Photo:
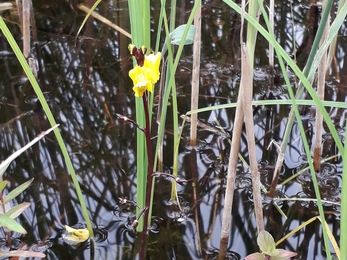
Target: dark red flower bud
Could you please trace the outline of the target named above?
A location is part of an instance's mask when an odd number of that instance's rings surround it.
[[[147,48],[144,46],[143,46],[140,48],[138,48],[134,45],[130,44],[129,46],[129,50],[130,52],[135,58],[137,62],[138,66],[142,67],[144,64],[145,55],[147,51]]]

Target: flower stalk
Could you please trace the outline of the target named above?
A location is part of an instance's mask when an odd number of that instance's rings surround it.
[[[137,64],[133,69],[129,71],[129,76],[132,80],[134,85],[133,89],[135,97],[142,98],[143,104],[143,108],[145,119],[145,127],[141,126],[134,121],[122,115],[117,114],[118,119],[132,123],[145,134],[145,143],[148,163],[147,164],[147,170],[145,196],[145,205],[140,205],[143,209],[134,223],[133,228],[136,228],[140,217],[143,216],[144,223],[141,238],[140,259],[145,259],[147,242],[147,230],[150,223],[150,207],[152,204],[152,197],[153,177],[155,176],[153,173],[153,160],[151,140],[151,123],[148,104],[148,94],[149,92],[153,93],[153,86],[158,80],[160,76],[159,68],[161,57],[161,53],[146,55],[147,48],[143,46],[138,48],[130,43],[129,48],[130,53],[135,57]],[[142,185],[139,182],[138,185]]]
[[[147,178],[146,191],[145,207],[144,216],[144,225],[141,240],[141,245],[140,258],[145,256],[147,236],[147,232],[148,224],[150,224],[149,215],[149,208],[151,204],[152,200],[151,196],[152,192],[153,174],[153,160],[152,156],[151,135],[151,129],[150,124],[148,104],[147,93],[145,93],[142,97],[143,101],[145,116],[145,121],[146,123],[145,130],[146,146],[148,162]]]

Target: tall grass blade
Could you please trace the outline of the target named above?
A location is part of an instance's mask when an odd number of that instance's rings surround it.
[[[326,41],[322,44],[322,48],[319,48],[319,42],[321,41],[324,31],[326,23],[329,23],[329,20],[328,20],[333,1],[331,0],[327,0],[315,38],[305,67],[302,74],[306,77],[309,82],[312,82],[314,73],[315,73],[318,66],[324,54],[322,50],[326,47],[327,49],[329,45],[325,45]],[[277,160],[274,172],[274,178],[277,178],[283,163],[283,157],[281,156],[284,152],[287,146],[290,134],[294,120],[294,116],[293,109],[292,107],[288,120],[285,133],[281,147],[281,151],[280,155]],[[299,84],[297,92],[295,98],[300,99],[304,91],[304,86],[302,80]],[[276,183],[274,183],[270,192],[270,196],[274,195],[273,189]],[[318,110],[322,110],[321,109],[318,104]],[[342,144],[340,148],[340,152],[342,149]]]
[[[39,86],[33,74],[17,44],[1,16],[0,17],[0,28],[8,41],[22,67],[32,86],[48,119],[49,122],[52,127],[57,125],[51,111]],[[58,129],[54,129],[54,133],[57,139],[59,146],[61,150],[66,164],[74,184],[80,205],[81,205],[83,215],[87,225],[90,236],[92,237],[94,236],[92,226],[79,184],[70,158],[63,140],[61,135]]]
[[[347,221],[345,221],[347,218],[347,166],[347,160],[344,156],[343,158],[343,162],[342,183],[341,202],[341,206],[340,227],[340,243],[341,255],[341,259],[347,259],[347,247],[344,245],[347,245]],[[345,130],[345,138],[347,135],[347,125],[346,123]],[[347,145],[345,144],[344,148],[345,150],[345,154],[347,154]]]
[[[332,122],[330,117],[318,97],[315,91],[308,80],[303,74],[296,64],[286,52],[270,35],[257,21],[245,13],[245,19],[255,27],[261,35],[276,48],[278,53],[292,70],[302,83],[309,94],[314,101],[314,103],[321,112],[326,123],[338,148],[339,152],[343,155],[343,146],[339,136]],[[333,23],[332,23],[328,41],[323,44],[323,48],[328,46],[325,44],[329,45],[329,41],[335,36],[344,20],[347,13],[347,5],[345,4],[341,9]],[[229,0],[222,0],[234,10],[239,13],[241,13],[241,10],[239,6],[233,2]],[[318,54],[321,53],[319,49]],[[305,102],[311,102],[306,100],[305,100]]]
[[[241,49],[242,65],[241,87],[245,88],[243,96],[244,110],[244,119],[246,130],[250,164],[250,169],[252,176],[253,198],[255,211],[255,215],[258,233],[264,230],[262,199],[260,187],[260,175],[258,171],[258,161],[256,157],[254,126],[252,101],[253,97],[253,75],[254,57],[257,35],[257,29],[252,25],[248,23],[247,26],[247,37],[245,53]],[[249,13],[252,18],[259,20],[259,5],[263,5],[263,1],[258,1],[254,0],[249,2]],[[243,16],[241,20],[245,20]],[[242,40],[242,33],[240,37]]]
[[[181,34],[178,49],[176,53],[175,59],[173,59],[173,53],[171,44],[167,44],[168,57],[167,66],[166,80],[164,91],[164,96],[163,103],[160,120],[158,134],[158,140],[156,150],[156,154],[159,149],[160,144],[162,143],[161,140],[163,140],[165,123],[166,119],[167,106],[170,93],[172,93],[173,115],[174,125],[173,123],[174,131],[174,154],[173,175],[176,176],[178,175],[178,148],[179,144],[178,133],[178,117],[177,104],[176,97],[175,80],[174,76],[182,53],[183,47],[187,41],[188,36],[192,34],[192,29],[196,30],[192,26],[193,19],[198,7],[200,3],[200,0],[195,1],[192,11],[184,28],[183,34]],[[165,11],[163,15],[164,26],[166,35],[166,41],[167,43],[171,42],[170,38],[170,34],[168,22]],[[177,193],[176,184],[174,181],[173,183],[171,195],[171,199],[177,198]],[[163,53],[165,50],[163,46]]]
[[[227,245],[229,240],[229,236],[231,221],[230,222],[233,201],[234,189],[234,185],[236,178],[236,170],[238,162],[238,156],[240,145],[240,140],[242,132],[242,123],[244,115],[243,105],[242,98],[243,92],[243,88],[241,88],[238,97],[236,106],[236,110],[234,120],[234,125],[232,137],[233,142],[232,143],[230,152],[229,157],[228,170],[226,183],[226,187],[222,220],[222,226],[220,238],[219,260],[224,260],[226,256],[227,249]]]
[[[189,111],[184,115],[186,116],[193,115],[191,114],[198,113],[209,112],[214,110],[223,109],[229,109],[237,107],[237,103],[230,103],[228,104],[216,105],[208,107],[200,108],[196,110]],[[283,105],[292,105],[292,101],[289,99],[287,100],[253,100],[252,103],[253,106],[278,105],[280,106]],[[325,107],[334,107],[338,108],[347,109],[347,103],[343,102],[329,101],[322,101],[321,104]],[[313,106],[317,104],[312,100],[296,100],[296,104],[298,105],[302,105]]]
[[[274,0],[270,0],[269,13],[269,20],[270,26],[269,31],[274,32]],[[274,66],[274,49],[273,45],[269,44],[269,64],[271,71],[273,70]]]
[[[310,150],[303,125],[301,119],[292,88],[288,77],[286,71],[282,58],[279,54],[277,49],[275,46],[275,51],[276,51],[282,72],[285,78],[285,82],[286,82],[290,98],[293,103],[292,112],[293,110],[296,117],[303,143],[306,156],[310,158]],[[325,222],[324,213],[320,195],[319,187],[315,173],[312,161],[309,159],[308,162],[314,188],[317,200],[317,203],[320,217],[322,220],[322,222]],[[328,259],[331,259],[330,246],[329,244],[326,225],[322,226],[325,247]],[[268,28],[270,28],[267,15],[263,7],[261,5],[261,9]],[[273,40],[274,38],[273,34],[270,34],[272,36]]]
[[[102,0],[98,0],[93,4],[92,8],[90,8],[87,12],[87,14],[78,30],[77,34],[76,35],[75,39],[77,39],[80,33],[88,19],[92,14],[93,13],[95,9],[99,4]]]
[[[132,44],[138,47],[146,46],[149,50],[151,46],[150,39],[150,0],[143,0],[139,1],[135,0],[128,0],[129,11],[131,32],[132,40]],[[145,138],[144,133],[137,129],[137,153],[136,157],[137,171],[137,203],[141,208],[145,207],[146,190],[147,176],[147,171],[148,163],[145,144]],[[135,98],[136,114],[136,121],[138,125],[145,128],[145,115],[143,109],[143,103],[141,99]],[[140,218],[138,228],[137,226],[137,231],[140,232],[143,230],[144,223],[142,218]],[[140,210],[137,208],[137,215],[140,214]],[[134,66],[136,62],[134,58]]]
[[[326,72],[328,75],[330,68],[331,68],[335,67],[336,77],[337,79],[341,78],[339,76],[339,69],[337,65],[332,66],[336,51],[337,39],[337,35],[335,35],[329,46],[328,56],[327,61],[327,72]],[[338,2],[338,6],[337,13],[340,13],[341,9],[344,5],[346,1],[347,0],[341,0],[339,1]],[[333,68],[332,70],[334,70]]]

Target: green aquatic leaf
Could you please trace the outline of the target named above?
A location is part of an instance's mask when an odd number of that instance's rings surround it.
[[[0,182],[0,193],[2,194],[3,189],[4,189],[8,182],[9,181],[4,180]]]
[[[183,25],[179,26],[175,29],[175,30],[170,33],[170,38],[171,44],[178,45],[180,44],[183,38],[184,32],[186,28],[186,24]],[[194,41],[194,37],[196,29],[197,28],[193,25],[191,25],[188,31],[187,37],[186,38],[184,42],[184,45],[188,45],[193,43]]]
[[[4,227],[12,231],[14,231],[18,233],[25,234],[28,232],[18,223],[13,219],[5,215],[1,214],[0,215],[0,226]]]
[[[184,43],[182,44],[187,45],[192,44],[194,41],[194,37],[196,29],[197,28],[193,25],[192,25],[189,27],[187,35],[185,39],[184,39],[183,38],[185,30],[186,30],[187,26],[186,24],[179,26],[170,33],[169,36],[170,43],[174,45],[180,45],[183,39],[184,40]],[[163,57],[167,50],[167,39],[165,39],[162,50],[162,57]]]
[[[273,256],[272,255],[271,260],[284,260],[288,259],[297,255],[297,253],[281,249],[278,249],[279,251],[280,252],[278,256]]]
[[[262,253],[271,256],[277,256],[281,253],[280,252],[275,246],[275,242],[271,234],[264,230],[260,232],[257,239],[257,243]]]
[[[34,179],[33,178],[18,186],[18,187],[14,189],[6,195],[5,200],[4,199],[5,204],[7,203],[16,197],[20,194],[26,189],[27,189],[30,184],[31,184]]]
[[[13,207],[4,214],[5,215],[13,219],[19,216],[24,210],[28,208],[31,204],[27,202],[26,202],[15,206],[16,207]]]

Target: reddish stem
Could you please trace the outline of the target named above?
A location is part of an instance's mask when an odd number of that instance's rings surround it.
[[[148,162],[147,179],[146,190],[146,194],[145,207],[146,209],[144,213],[144,224],[141,239],[140,260],[145,260],[146,258],[146,252],[147,234],[149,211],[150,204],[151,200],[151,193],[153,177],[153,162],[152,157],[151,134],[151,128],[149,114],[148,103],[147,92],[145,92],[142,98],[143,98],[143,102],[145,115],[145,124],[146,122],[145,128],[146,146]]]

